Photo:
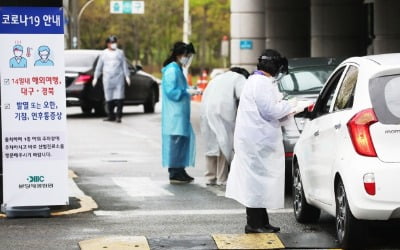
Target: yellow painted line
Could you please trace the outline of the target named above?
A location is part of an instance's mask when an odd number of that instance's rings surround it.
[[[67,211],[53,212],[50,214],[53,216],[67,215],[85,212],[88,212],[98,208],[98,206],[96,202],[94,201],[92,197],[85,195],[76,197],[75,198],[79,199],[80,207],[76,209],[66,210]],[[79,177],[71,170],[69,170],[68,174],[69,178],[73,179]]]
[[[144,236],[114,236],[110,237],[107,237],[87,240],[79,242],[79,246],[81,250],[102,250],[106,249],[121,250],[135,249],[136,250],[150,250],[147,240]]]
[[[67,215],[85,212],[88,212],[98,208],[98,206],[96,202],[89,196],[84,196],[82,197],[77,197],[75,198],[79,199],[80,207],[76,209],[66,210],[67,211],[53,212],[50,214],[53,216]]]
[[[77,178],[78,177],[75,173],[74,171],[70,170],[68,170],[68,177],[74,179],[72,178]]]
[[[276,234],[272,233],[264,233],[260,234],[213,234],[212,236],[219,250],[220,249],[281,249],[285,248],[285,247]]]

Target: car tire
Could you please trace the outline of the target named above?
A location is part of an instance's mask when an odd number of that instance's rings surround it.
[[[156,96],[156,92],[153,87],[151,90],[151,92],[146,102],[145,104],[144,102],[144,112],[147,113],[153,113],[155,112]]]
[[[293,204],[294,214],[297,221],[301,223],[312,223],[318,221],[321,211],[317,208],[307,203],[304,193],[303,185],[301,179],[300,170],[297,162],[294,162],[293,174],[292,175],[293,181],[292,179]]]
[[[107,115],[107,104],[106,106],[105,102],[98,102],[97,104],[96,102],[95,109],[95,114],[99,116],[103,116]]]
[[[359,247],[365,240],[365,235],[366,231],[364,226],[362,225],[362,221],[356,219],[353,215],[349,207],[347,197],[343,183],[340,179],[335,188],[336,215],[336,231],[338,240],[340,245],[344,248],[348,248]]]
[[[81,109],[83,114],[88,115],[90,115],[92,112],[93,106],[86,102],[83,102],[81,105]]]

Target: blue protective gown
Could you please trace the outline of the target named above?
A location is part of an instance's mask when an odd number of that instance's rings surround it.
[[[163,167],[183,168],[190,166],[194,166],[195,160],[195,136],[190,121],[190,96],[187,92],[188,84],[180,66],[175,62],[171,62],[162,69],[163,76],[162,77],[162,163]]]
[[[16,57],[14,57],[10,59],[9,64],[10,68],[26,68],[27,66],[27,59],[23,57],[20,57],[18,61]]]

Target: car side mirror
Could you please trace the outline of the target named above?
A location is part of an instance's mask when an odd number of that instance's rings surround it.
[[[132,76],[133,75],[135,74],[137,70],[136,71],[135,67],[131,66],[128,66],[128,69]]]
[[[312,103],[312,104],[305,108],[303,113],[303,117],[307,118],[311,120],[315,118],[314,107],[315,107],[315,103]]]
[[[307,111],[311,113],[312,112],[313,112],[315,105],[315,103],[313,103],[307,107]]]

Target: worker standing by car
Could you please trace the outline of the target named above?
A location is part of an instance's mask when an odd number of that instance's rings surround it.
[[[203,93],[201,105],[201,130],[206,142],[206,171],[207,185],[226,185],[229,170],[229,166],[233,157],[233,138],[238,101],[245,82],[249,76],[249,72],[245,69],[237,67],[233,67],[228,71],[217,76],[210,81]]]
[[[122,116],[123,103],[125,92],[125,80],[129,86],[130,84],[130,76],[125,57],[123,50],[117,48],[117,36],[111,36],[106,39],[107,47],[100,56],[96,67],[92,84],[95,86],[98,78],[101,74],[103,75],[102,79],[105,97],[106,103],[107,101],[108,117],[103,121],[116,121],[120,124]],[[116,115],[114,110],[117,107]]]
[[[169,174],[169,179],[171,184],[188,183],[192,182],[194,178],[188,175],[184,168],[191,166],[194,167],[195,159],[195,135],[190,120],[190,111],[191,95],[196,94],[196,90],[189,88],[185,77],[183,73],[182,67],[186,67],[190,65],[193,55],[195,52],[193,45],[180,42],[176,42],[173,47],[170,55],[163,64],[162,75],[162,166],[168,168]]]
[[[276,78],[280,73],[287,72],[287,59],[281,56],[279,52],[269,49],[264,51],[258,59],[257,70],[248,79],[244,86],[239,105],[234,136],[234,147],[235,153],[228,178],[226,190],[226,197],[235,199],[246,207],[247,221],[245,228],[245,233],[263,233],[278,232],[281,228],[270,225],[267,209],[284,208],[284,179],[285,175],[284,152],[280,120],[293,112],[293,107],[288,101],[284,101],[276,85]]]

